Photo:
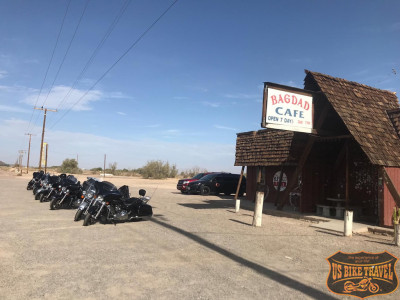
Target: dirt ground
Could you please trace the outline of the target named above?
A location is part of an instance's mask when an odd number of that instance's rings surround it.
[[[176,179],[150,180],[127,177],[112,177],[105,179],[119,186],[127,184],[133,196],[142,188],[147,190],[154,213],[152,220],[148,221],[104,225],[100,224],[84,227],[81,222],[73,222],[74,210],[49,211],[49,204],[35,201],[32,192],[25,189],[32,174],[20,176],[0,170],[0,299],[355,299],[334,294],[326,288],[326,279],[329,272],[329,264],[325,259],[340,250],[344,252],[389,252],[400,258],[400,248],[393,246],[391,237],[371,234],[356,235],[350,238],[310,227],[310,222],[264,214],[262,228],[252,227],[253,211],[244,209],[235,214],[233,197],[185,195],[176,190]],[[375,297],[379,299],[400,299],[399,289],[393,294]],[[400,275],[400,268],[397,262],[396,271]],[[82,183],[86,176],[78,176]]]

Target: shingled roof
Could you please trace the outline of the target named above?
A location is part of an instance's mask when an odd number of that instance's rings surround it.
[[[263,130],[247,132],[237,134],[236,149],[236,155],[235,166],[273,166],[280,165],[289,161],[290,161],[290,151],[292,144],[294,132],[290,131],[277,130],[273,129],[265,129]]]
[[[305,89],[316,91],[322,91],[332,106],[344,123],[353,137],[354,137],[370,160],[372,164],[396,167],[400,167],[400,140],[393,125],[396,121],[396,112],[400,107],[396,95],[392,92],[378,89],[358,83],[339,78],[333,77],[323,74],[306,70]],[[390,114],[395,121],[392,124]],[[388,110],[392,112],[388,114]]]

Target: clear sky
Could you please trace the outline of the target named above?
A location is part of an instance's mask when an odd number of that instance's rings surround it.
[[[217,171],[240,172],[240,167],[234,167],[236,133],[260,129],[263,82],[267,81],[302,88],[306,69],[400,93],[400,0],[331,1],[317,0],[290,1],[242,0],[180,0],[146,32],[174,1],[170,0],[34,0],[0,0],[0,160],[11,164],[17,160],[19,150],[28,150],[28,133],[32,133],[31,165],[38,165],[43,112],[32,108],[36,105],[59,110],[47,114],[45,141],[49,144],[49,165],[60,165],[65,158],[79,158],[79,167],[84,168],[102,167],[105,153],[109,164],[116,161],[118,168],[139,168],[151,160],[161,160],[176,165],[180,171],[194,167]]]

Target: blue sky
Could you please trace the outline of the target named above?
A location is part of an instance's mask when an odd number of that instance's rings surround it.
[[[302,88],[306,69],[358,82],[378,88],[400,93],[400,1],[316,1],[258,1],[179,0],[116,65],[117,60],[131,47],[146,30],[173,2],[169,0],[70,0],[24,0],[0,0],[0,160],[10,163],[16,162],[19,150],[28,150],[28,137],[24,134],[32,132],[31,165],[37,166],[38,162],[43,112],[33,110],[34,105],[58,109],[58,113],[48,112],[45,141],[49,143],[49,165],[59,165],[66,158],[79,158],[80,168],[102,167],[105,153],[108,163],[117,162],[118,168],[138,168],[153,160],[167,161],[182,170],[198,167],[214,171],[240,172],[240,167],[234,167],[236,133],[260,129],[263,82],[268,81]],[[126,8],[110,33],[110,27],[122,8]],[[65,20],[60,36],[59,34],[64,14]]]

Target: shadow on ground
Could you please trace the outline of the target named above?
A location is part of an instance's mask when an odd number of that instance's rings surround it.
[[[258,273],[270,279],[275,281],[280,284],[286,286],[290,288],[298,291],[310,297],[317,299],[337,299],[331,295],[321,291],[275,271],[237,255],[221,247],[216,245],[197,235],[184,230],[180,228],[153,218],[151,221],[165,228],[169,229],[190,239],[198,243],[207,248],[220,254],[233,261],[253,270]]]

